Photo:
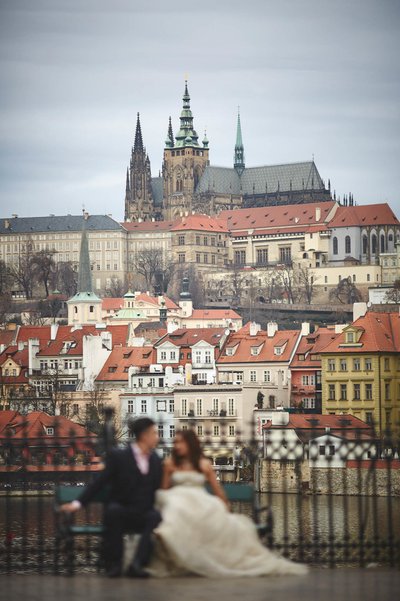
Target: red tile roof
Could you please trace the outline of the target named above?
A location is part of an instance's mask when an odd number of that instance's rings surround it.
[[[70,440],[79,437],[92,438],[97,436],[90,432],[80,425],[62,416],[51,416],[44,412],[36,411],[23,415],[17,412],[11,411],[0,411],[0,438],[11,438],[11,440],[20,440],[26,438],[30,439],[35,438],[43,438],[55,440],[62,438]],[[54,436],[46,435],[46,427],[55,427],[55,432]],[[9,414],[4,417],[4,413]]]
[[[17,330],[0,330],[0,345],[8,346],[12,344],[14,344],[14,339],[16,338],[17,334]]]
[[[51,330],[50,326],[26,326],[22,325],[19,329],[17,337],[17,342],[23,342],[27,343],[29,339],[39,339],[41,344],[47,342],[50,338],[50,334]]]
[[[343,438],[350,439],[369,438],[373,437],[373,430],[372,426],[351,415],[331,415],[309,414],[289,414],[289,422],[285,425],[281,424],[273,425],[269,420],[262,428],[266,430],[283,430],[294,429],[301,440],[306,441],[325,434],[329,434]],[[329,427],[329,431],[325,430]]]
[[[206,231],[218,233],[227,233],[228,231],[226,225],[224,221],[217,218],[210,217],[206,215],[190,215],[182,218],[176,222],[172,229],[174,231],[189,230],[202,231]]]
[[[154,346],[157,347],[168,341],[179,347],[191,347],[201,341],[206,342],[214,346],[218,346],[225,333],[225,328],[188,328],[176,329],[173,333],[168,334],[158,341]]]
[[[355,206],[340,206],[332,220],[329,223],[329,227],[371,226],[376,225],[400,225],[400,223],[390,207],[387,203],[376,204]]]
[[[231,211],[222,211],[218,217],[225,222],[228,230],[232,231],[253,229],[262,230],[270,230],[274,232],[282,231],[282,227],[304,231],[304,227],[313,226],[319,226],[323,227],[336,204],[333,200],[328,202],[262,207],[242,209],[238,209]],[[320,208],[320,219],[316,220],[316,210]]]
[[[136,347],[128,347],[127,346],[114,348],[97,377],[95,381],[117,381],[128,382],[128,373],[127,369],[131,366],[135,366],[148,369],[150,365],[156,363],[156,358],[154,349],[150,346]]]
[[[231,333],[218,360],[218,364],[253,363],[288,362],[293,352],[296,343],[300,334],[300,330],[289,330],[277,331],[273,337],[268,337],[267,332],[260,330],[255,336],[251,336],[247,328],[243,328],[235,333]],[[236,348],[234,355],[227,355],[227,348]],[[275,354],[274,350],[277,346],[282,349],[281,354]],[[252,354],[252,348],[258,348],[258,354]]]
[[[106,297],[102,299],[102,310],[105,311],[116,311],[123,307],[124,303],[124,299],[123,298],[115,297]]]
[[[60,354],[67,342],[73,343],[66,352],[62,352],[63,356],[81,356],[83,352],[83,337],[89,335],[96,336],[100,336],[102,332],[107,331],[112,333],[112,346],[126,344],[129,333],[129,325],[108,325],[104,328],[99,329],[94,325],[86,325],[76,329],[72,326],[61,326],[58,330],[55,340],[46,340],[47,344],[41,346],[38,356],[56,356]]]
[[[151,222],[153,221],[135,222],[121,222],[122,227],[128,231],[148,232],[163,231],[170,231],[176,222],[177,221],[170,221],[159,221]]]
[[[327,354],[332,353],[346,353],[389,352],[400,352],[400,317],[399,312],[392,312],[384,313],[369,311],[365,316],[361,317],[345,328],[343,332],[321,350],[321,353]],[[359,331],[360,337],[356,344],[346,344],[346,331],[354,328]]]
[[[317,368],[321,366],[321,359],[311,359],[315,355],[319,355],[320,351],[327,346],[330,342],[336,338],[338,334],[335,333],[334,327],[320,327],[314,332],[306,336],[302,336],[293,358],[290,364],[290,369],[298,369]],[[300,359],[299,356],[304,356],[304,359]]]
[[[13,385],[28,384],[29,382],[27,371],[29,367],[29,352],[27,347],[21,350],[18,350],[18,346],[9,346],[4,352],[0,354],[0,366],[4,365],[8,359],[12,359],[21,369],[19,375],[15,376],[9,375],[10,376],[2,375],[2,384]]]
[[[109,298],[107,297],[102,299],[102,307],[103,311],[113,310],[116,311],[124,306],[124,298]],[[151,304],[160,307],[158,300],[158,297],[145,293],[141,293],[136,295],[135,302],[142,302]],[[165,295],[163,295],[166,309],[175,310],[179,308],[174,301]]]

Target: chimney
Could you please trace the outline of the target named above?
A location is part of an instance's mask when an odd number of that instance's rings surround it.
[[[39,351],[40,348],[40,344],[39,339],[34,339],[32,338],[28,340],[28,359],[29,371],[29,375],[32,375],[34,367],[36,356]]]
[[[10,229],[10,221],[7,219],[5,219],[4,222],[4,228],[6,229]]]
[[[172,322],[168,322],[167,325],[167,333],[170,334],[174,332],[174,331],[178,329],[178,325]]]
[[[273,321],[267,323],[267,336],[270,338],[272,338],[278,330],[278,324],[275,322],[271,322]]]
[[[302,322],[301,327],[301,335],[304,336],[308,336],[310,333],[310,323],[308,322]]]
[[[358,303],[353,303],[353,321],[355,321],[359,318],[364,316],[367,312],[368,308],[367,303],[363,302],[356,302]]]
[[[321,218],[321,211],[320,207],[316,207],[315,210],[315,218],[317,222],[319,222]]]
[[[51,340],[55,340],[57,335],[58,328],[58,324],[56,323],[52,323],[54,324],[51,324],[50,338]]]
[[[250,336],[256,336],[257,334],[261,329],[261,325],[255,322],[251,322],[249,332],[250,332]]]
[[[22,351],[24,348],[24,342],[22,341],[18,341],[18,351]]]

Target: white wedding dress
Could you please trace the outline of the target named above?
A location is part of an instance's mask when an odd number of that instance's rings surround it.
[[[298,575],[307,573],[307,568],[303,565],[294,563],[273,553],[260,543],[254,523],[247,516],[230,513],[223,502],[217,497],[210,494],[205,488],[205,478],[203,474],[193,471],[177,471],[172,474],[172,489],[157,491],[156,508],[161,512],[162,521],[155,531],[156,539],[155,552],[150,567],[150,573],[155,576],[162,576],[184,574],[195,574],[207,577],[231,577],[294,574]]]

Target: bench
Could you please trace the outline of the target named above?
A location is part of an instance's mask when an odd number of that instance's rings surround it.
[[[102,524],[85,523],[75,524],[73,514],[68,514],[58,511],[59,506],[77,499],[81,494],[84,488],[76,486],[60,486],[56,487],[55,505],[56,503],[56,525],[57,529],[56,538],[56,543],[58,550],[62,543],[65,548],[67,568],[70,574],[74,573],[75,557],[75,547],[74,540],[75,536],[95,536],[100,537],[104,534],[104,529]],[[252,517],[256,526],[260,538],[264,540],[268,536],[272,536],[273,523],[272,514],[269,508],[260,506],[255,493],[254,487],[251,483],[237,482],[222,483],[224,490],[229,502],[241,502],[251,504],[252,510]],[[108,495],[106,490],[101,490],[92,501],[91,504],[95,503],[103,505],[107,500]],[[260,519],[263,513],[266,517],[265,520]]]

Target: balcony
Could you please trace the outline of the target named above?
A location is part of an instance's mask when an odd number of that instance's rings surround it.
[[[176,410],[173,416],[183,420],[213,420],[217,419],[226,420],[237,419],[237,411],[228,412],[224,410],[206,410],[200,414],[194,412],[190,410],[188,412],[184,412]]]
[[[161,387],[153,386],[134,386],[126,390],[129,394],[129,392],[136,394],[146,395],[153,394],[173,394],[174,390],[174,387],[169,387],[165,386]]]

